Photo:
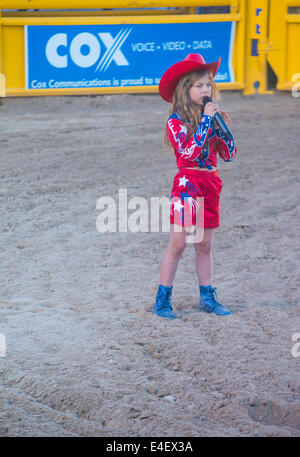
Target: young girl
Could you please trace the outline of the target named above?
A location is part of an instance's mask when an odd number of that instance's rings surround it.
[[[212,242],[214,229],[219,227],[219,200],[222,187],[222,182],[218,175],[217,166],[217,153],[226,163],[233,160],[237,152],[233,137],[229,139],[218,127],[214,119],[215,114],[219,111],[219,107],[214,103],[217,99],[218,93],[214,79],[221,62],[221,58],[216,62],[206,64],[201,54],[189,54],[184,60],[173,65],[163,74],[159,87],[159,91],[162,98],[171,104],[170,113],[166,128],[166,140],[173,147],[177,162],[178,172],[174,178],[170,202],[170,218],[171,230],[169,243],[163,258],[160,271],[160,283],[152,313],[165,318],[174,319],[175,315],[172,308],[171,298],[173,282],[180,258],[185,248],[187,231],[184,227],[196,227],[202,224],[203,236],[201,241],[194,242],[196,257],[195,265],[200,291],[200,310],[222,316],[232,314],[229,310],[217,301],[216,288],[212,287]],[[204,198],[204,218],[197,217],[201,208],[199,201],[200,197]],[[232,123],[228,114],[222,110],[221,115],[228,126]],[[214,101],[203,105],[203,100],[207,95]]]

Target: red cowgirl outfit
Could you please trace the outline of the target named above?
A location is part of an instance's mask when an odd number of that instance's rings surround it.
[[[217,166],[217,153],[226,162],[232,161],[237,153],[233,137],[229,139],[218,129],[214,129],[213,116],[205,115],[202,110],[202,119],[194,134],[190,138],[187,128],[177,112],[173,113],[168,119],[166,128],[168,137],[174,149],[179,171],[174,178],[170,204],[170,222],[184,226],[190,226],[194,225],[206,228],[215,228],[219,226],[219,200],[222,187],[222,182],[218,175],[218,171],[212,169]],[[217,62],[207,63],[200,54],[188,54],[184,60],[176,63],[167,69],[160,80],[159,91],[162,98],[169,103],[173,101],[173,96],[179,81],[184,75],[201,70],[210,71],[215,76],[221,63],[221,57]],[[199,284],[200,295],[199,310],[208,313],[213,313],[219,316],[224,316],[232,314],[229,310],[216,300],[217,296],[216,289],[210,285]],[[160,283],[152,310],[155,315],[165,318],[172,319],[176,317],[173,311],[171,298],[173,285]],[[196,216],[202,213],[204,200],[204,215],[203,219]]]
[[[226,162],[231,162],[235,157],[237,150],[233,139],[229,140],[225,134],[218,128],[215,129],[213,123],[213,117],[202,113],[202,119],[194,135],[189,139],[187,129],[179,115],[175,112],[168,119],[166,128],[168,137],[174,149],[175,154],[179,171],[174,178],[170,202],[170,223],[190,227],[195,225],[207,228],[217,228],[219,225],[219,201],[222,188],[222,181],[218,175],[218,171],[205,171],[217,166],[217,153]],[[202,217],[196,217],[199,213],[203,200],[196,197],[204,197],[204,222]],[[204,170],[194,169],[187,169],[184,167],[199,167]]]

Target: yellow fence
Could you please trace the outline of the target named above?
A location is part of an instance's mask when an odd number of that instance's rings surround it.
[[[131,24],[197,24],[213,22],[230,22],[235,24],[235,31],[232,46],[232,69],[235,81],[228,83],[218,82],[219,90],[242,90],[244,94],[261,93],[268,93],[268,62],[278,79],[277,90],[290,90],[295,82],[295,74],[299,74],[300,51],[298,44],[300,40],[299,14],[300,0],[128,0],[52,0],[0,0],[0,96],[7,96],[110,93],[157,92],[158,85],[124,87],[54,88],[48,89],[26,88],[26,54],[25,43],[27,26],[40,25],[85,25],[120,24],[125,26]],[[196,14],[200,7],[217,7],[229,7],[226,13]],[[84,3],[85,10],[80,9]]]
[[[277,89],[282,90],[290,90],[295,83],[297,73],[300,80],[300,77],[300,14],[300,0],[270,0],[270,7],[269,47],[267,51],[267,59],[274,71],[278,79],[277,85]]]
[[[272,93],[272,91],[268,91],[267,85],[268,77],[267,64],[269,64],[277,79],[276,89],[281,90],[291,90],[297,80],[300,79],[300,50],[299,46],[300,38],[300,0],[248,0],[246,14],[247,19],[246,42],[246,57],[247,63],[245,79],[245,87],[244,94],[250,94],[256,91],[259,93]]]
[[[26,9],[30,8],[34,9],[38,8],[47,9],[83,9],[91,9],[108,8],[112,9],[123,8],[130,8],[134,9],[136,8],[181,7],[189,7],[203,5],[207,6],[224,5],[230,5],[231,3],[238,4],[239,0],[232,1],[230,0],[207,0],[203,1],[191,0],[85,0],[84,2],[81,0],[1,0],[0,5],[1,9]]]

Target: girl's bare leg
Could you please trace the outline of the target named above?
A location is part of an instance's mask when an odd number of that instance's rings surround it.
[[[214,229],[204,229],[204,233],[203,240],[199,243],[194,243],[195,250],[196,252],[195,267],[199,285],[207,286],[212,284],[212,245],[213,233]]]
[[[171,224],[170,238],[169,243],[165,252],[162,262],[160,270],[160,284],[164,286],[172,286],[173,282],[177,269],[180,258],[185,248],[186,242],[185,243],[186,233],[184,227],[177,226],[173,224]]]

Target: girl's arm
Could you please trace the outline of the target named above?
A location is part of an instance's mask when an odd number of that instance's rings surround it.
[[[219,128],[215,128],[215,131],[217,136],[219,140],[218,149],[219,156],[226,162],[228,162],[233,161],[237,152],[237,149],[235,145],[234,139],[233,137],[231,141],[227,137]],[[231,119],[226,111],[221,111],[221,114],[224,120],[227,124],[229,127],[231,123]]]
[[[203,160],[207,160],[207,157],[203,157],[202,154],[203,147],[206,139],[212,130],[213,117],[209,115],[203,115],[202,119],[196,131],[193,136],[189,140],[187,133],[187,128],[179,117],[175,114],[169,118],[167,125],[167,134],[170,141],[175,150],[176,151],[187,159],[193,161],[194,161],[200,156]]]
[[[236,149],[234,138],[231,139],[233,140],[229,140],[225,134],[219,129],[215,129],[216,133],[217,136],[219,140],[218,149],[219,156],[226,162],[230,162],[234,160],[235,157],[237,152],[237,147]]]

